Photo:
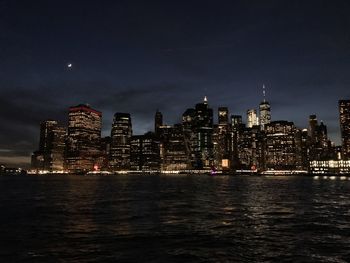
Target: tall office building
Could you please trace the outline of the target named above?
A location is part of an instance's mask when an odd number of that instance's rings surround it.
[[[259,125],[259,123],[257,115],[257,111],[254,109],[249,109],[247,112],[247,127],[249,128],[253,128],[251,127]]]
[[[51,159],[50,165],[50,169],[48,170],[56,171],[60,171],[64,170],[64,159],[65,147],[67,136],[67,129],[58,125],[53,128],[52,133],[52,144],[50,160]]]
[[[321,121],[320,125],[318,123],[316,115],[310,115],[309,117],[308,138],[308,158],[310,161],[317,160],[328,160],[333,158],[334,154],[333,152],[332,154],[331,143],[329,139],[328,140],[327,131],[327,126]]]
[[[184,136],[184,143],[187,157],[188,161],[188,165],[189,169],[196,166],[195,165],[195,157],[194,155],[196,143],[195,145],[195,134],[193,131],[194,122],[195,116],[195,109],[191,108],[189,108],[183,113],[182,118],[182,124]]]
[[[265,91],[265,87],[263,84],[263,101],[260,103],[259,108],[259,114],[260,126],[263,131],[265,129],[265,125],[269,124],[271,121],[271,112],[270,105],[268,101],[266,101],[265,95],[266,95]]]
[[[60,170],[64,170],[64,155],[66,135],[66,129],[59,126],[57,121],[53,120],[43,121],[40,125],[40,133],[39,150],[33,153],[32,158],[32,168],[35,169],[54,171]]]
[[[231,168],[236,169],[240,168],[239,155],[238,149],[240,141],[239,141],[241,133],[246,127],[244,123],[242,121],[242,116],[240,115],[231,115],[231,119],[230,140],[230,146],[229,144],[230,152],[230,163]]]
[[[163,118],[162,113],[158,110],[157,109],[155,116],[155,120],[154,125],[155,123],[154,131],[156,135],[159,135],[159,129],[163,124]]]
[[[195,168],[208,168],[212,166],[213,160],[213,143],[212,139],[213,129],[213,110],[209,107],[207,97],[204,97],[203,103],[196,104],[195,109],[194,123],[193,130],[195,134],[195,139],[194,141],[195,145],[194,149],[195,153],[195,160],[196,158]]]
[[[154,171],[160,169],[160,155],[159,140],[155,134],[149,131],[147,134],[141,135],[132,136],[130,140],[131,149],[130,153],[130,166],[131,170],[146,171]]]
[[[173,126],[162,126],[161,131],[161,139],[160,148],[162,164],[162,170],[177,170],[190,169],[191,167],[187,154],[186,148],[184,140],[184,132],[182,124],[176,124]]]
[[[46,152],[50,150],[52,146],[51,147],[52,141],[52,132],[54,128],[58,125],[58,122],[55,120],[49,120],[41,122],[40,127],[40,136],[39,147],[39,151],[44,152]]]
[[[101,155],[101,144],[100,146],[101,138],[102,113],[92,108],[88,105],[81,104],[69,108],[69,115],[68,134],[66,158],[67,169],[74,172],[90,170],[94,169],[95,166],[99,166],[99,163]]]
[[[310,115],[309,118],[309,123],[308,134],[310,138],[310,142],[313,144],[317,142],[317,131],[318,123],[316,115]]]
[[[187,109],[182,116],[186,151],[187,151],[189,159],[191,160],[191,164],[192,168],[200,169],[203,168],[209,168],[213,163],[213,143],[212,139],[213,131],[213,110],[209,107],[207,97],[205,97],[202,103],[196,104],[195,109]]]
[[[242,125],[243,121],[242,123],[242,116],[240,115],[231,115],[231,127],[237,127],[241,125]]]
[[[218,124],[221,125],[228,125],[228,108],[226,107],[219,107],[218,110]]]
[[[131,118],[129,113],[115,113],[111,133],[111,137],[110,160],[110,165],[111,169],[115,170],[128,169],[130,168],[130,139],[132,135],[132,129]]]
[[[295,134],[296,155],[296,169],[301,170],[307,170],[309,165],[309,152],[309,141],[308,130],[306,129],[296,129]]]
[[[110,152],[112,140],[110,136],[106,136],[101,138],[100,148],[101,152],[101,169],[106,170],[110,169],[110,163],[109,165],[110,157]]]
[[[350,159],[350,100],[339,100],[339,105],[340,125],[342,144],[342,158],[345,159]]]
[[[297,157],[296,140],[295,142],[296,134],[296,129],[293,122],[283,121],[274,121],[267,125],[265,130],[266,134],[266,143],[265,162],[266,168],[271,169],[296,169],[297,165]]]
[[[228,169],[230,165],[230,152],[231,154],[230,148],[231,142],[230,129],[229,125],[228,116],[229,112],[227,107],[218,107],[218,125],[214,125],[213,134],[212,138],[213,146],[214,166],[220,169],[225,168],[223,169]]]

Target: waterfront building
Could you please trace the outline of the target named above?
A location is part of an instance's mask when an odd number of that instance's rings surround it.
[[[230,168],[233,169],[239,169],[240,167],[239,157],[238,152],[238,147],[240,135],[241,133],[246,127],[244,123],[242,123],[242,116],[240,115],[231,115],[231,125],[229,133],[229,137],[230,137],[229,141],[230,145],[229,144],[230,154]]]
[[[39,150],[41,152],[47,152],[51,150],[52,146],[52,138],[53,134],[52,132],[54,128],[58,125],[58,122],[55,120],[47,120],[40,123],[40,131]]]
[[[160,170],[160,144],[159,139],[153,132],[148,132],[147,134],[141,135],[132,136],[130,140],[131,149],[130,156],[130,169],[138,171],[155,171]]]
[[[236,130],[237,135],[236,139],[237,143],[237,155],[235,164],[234,169],[241,169],[248,170],[263,169],[264,167],[264,150],[263,152],[264,144],[264,138],[259,126],[255,126],[251,128],[241,126]]]
[[[42,152],[38,151],[34,151],[31,156],[31,169],[38,170],[44,170],[44,154]]]
[[[65,160],[64,158],[66,141],[67,137],[67,128],[63,127],[57,125],[57,126],[53,128],[52,133],[52,145],[50,157],[51,161],[50,160],[49,169],[47,170],[56,171],[60,171],[64,170],[64,166]]]
[[[192,168],[196,166],[195,149],[196,143],[196,139],[195,141],[196,136],[193,130],[194,123],[195,117],[195,109],[191,108],[189,108],[183,113],[182,118],[182,124],[184,136],[184,145],[185,143],[186,154],[190,164],[190,168]]]
[[[160,143],[161,166],[162,170],[182,170],[191,168],[191,162],[188,158],[184,138],[184,132],[182,124],[176,124],[173,126],[165,126],[167,127],[161,126],[160,128],[161,132]]]
[[[67,146],[66,157],[66,166],[69,171],[74,172],[79,172],[91,170],[102,165],[99,163],[101,159],[101,135],[102,117],[102,113],[92,108],[88,105],[81,104],[79,105],[70,107],[68,117],[69,117]]]
[[[112,139],[110,136],[106,136],[106,137],[101,138],[100,148],[101,152],[101,162],[100,160],[101,165],[100,169],[105,170],[111,169],[110,168],[110,164],[109,164],[111,153],[111,149]]]
[[[319,125],[316,115],[310,115],[309,117],[308,138],[309,136],[308,145],[308,160],[328,160],[334,158],[334,151],[332,151],[331,143],[328,138],[327,131],[327,127],[322,121]]]
[[[190,109],[186,110],[182,117],[185,136],[185,145],[190,159],[192,164],[192,168],[199,169],[206,168],[210,168],[213,164],[213,143],[212,139],[213,131],[213,110],[209,107],[207,98],[205,97],[202,103],[196,104],[195,109]]]
[[[296,129],[295,133],[295,137],[296,157],[296,169],[301,170],[307,170],[309,166],[309,143],[308,130],[306,129]]]
[[[265,164],[267,169],[271,169],[286,170],[296,169],[297,165],[296,150],[295,135],[296,137],[296,129],[293,122],[283,121],[274,121],[265,126],[266,137]]]
[[[350,159],[350,100],[339,100],[339,107],[340,127],[341,132],[342,148],[342,158],[345,160]]]
[[[232,137],[230,133],[231,129],[228,122],[228,107],[218,107],[218,125],[213,125],[213,134],[212,138],[213,142],[213,148],[214,166],[218,169],[229,169],[231,164],[231,155],[232,151],[230,146],[232,145],[231,141]]]
[[[310,162],[310,172],[314,174],[349,174],[350,172],[350,160],[337,160],[317,161],[316,160]]]
[[[39,150],[34,152],[32,156],[31,163],[32,169],[46,170],[51,171],[64,170],[64,162],[65,142],[67,133],[65,128],[59,126],[57,121],[53,120],[43,121],[40,125],[40,129]]]
[[[130,139],[132,135],[132,127],[131,118],[129,113],[115,113],[112,126],[111,135],[110,161],[110,168],[113,170],[126,170],[130,169]]]

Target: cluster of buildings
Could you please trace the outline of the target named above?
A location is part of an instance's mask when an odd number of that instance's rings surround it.
[[[214,124],[214,113],[205,96],[203,101],[188,109],[182,115],[182,122],[172,125],[164,125],[162,113],[157,110],[154,120],[154,131],[141,135],[134,135],[132,128],[132,119],[129,113],[115,113],[110,136],[101,137],[102,113],[92,108],[88,105],[78,105],[69,108],[68,119],[68,127],[64,127],[54,120],[49,120],[41,122],[39,149],[32,154],[32,168],[38,170],[80,172],[95,170],[120,171],[190,171],[207,169],[243,171],[292,170],[306,170],[316,172],[326,172],[335,166],[350,170],[350,143],[350,100],[339,100],[339,108],[342,146],[336,146],[329,139],[327,135],[327,126],[322,122],[318,122],[316,115],[309,115],[309,126],[305,129],[299,129],[291,122],[283,120],[279,121],[272,121],[270,103],[264,99],[260,104],[258,110],[249,108],[245,124],[241,115],[230,115],[227,107],[219,107],[217,120]]]

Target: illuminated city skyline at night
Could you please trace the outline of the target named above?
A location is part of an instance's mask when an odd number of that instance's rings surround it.
[[[103,136],[110,135],[114,113],[119,112],[131,113],[134,134],[141,134],[154,129],[154,114],[158,108],[162,113],[165,125],[179,123],[184,110],[201,101],[206,95],[214,114],[215,124],[218,107],[227,107],[230,115],[242,115],[245,124],[247,109],[255,109],[259,114],[259,104],[263,101],[262,86],[266,86],[266,98],[271,108],[271,121],[282,120],[291,121],[299,128],[308,128],[308,116],[314,114],[328,126],[328,135],[337,145],[341,144],[339,123],[338,100],[350,98],[349,55],[349,16],[350,4],[346,1],[325,2],[321,1],[233,1],[189,1],[185,3],[156,1],[149,2],[107,1],[54,1],[50,3],[39,1],[34,2],[0,1],[0,103],[1,107],[0,118],[2,123],[0,133],[0,163],[29,166],[31,152],[38,147],[39,125],[44,120],[53,119],[64,125],[68,124],[67,111],[69,106],[87,103],[103,113],[102,132]]]

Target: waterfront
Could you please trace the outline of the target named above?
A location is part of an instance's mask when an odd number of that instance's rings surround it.
[[[337,178],[333,180],[315,179],[311,177],[232,177],[225,176],[215,177],[193,175],[155,176],[125,175],[123,176],[86,177],[74,176],[32,176],[0,177],[0,235],[3,243],[0,249],[1,262],[144,262],[346,262],[350,257],[350,181]]]

